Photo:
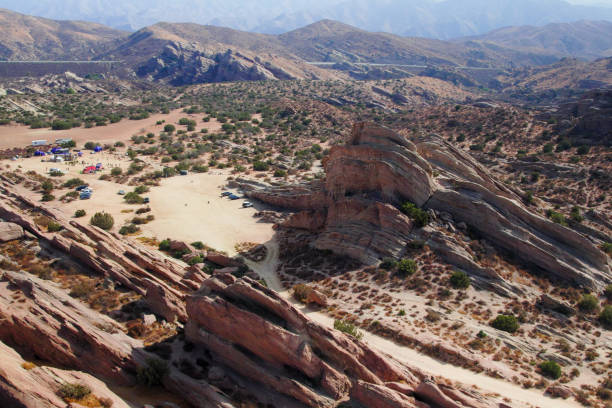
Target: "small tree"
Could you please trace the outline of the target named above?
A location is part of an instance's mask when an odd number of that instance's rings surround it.
[[[423,227],[429,223],[429,216],[427,212],[421,209],[414,204],[415,203],[407,202],[401,206],[400,210],[411,218],[415,223],[418,228]]]
[[[469,287],[471,283],[471,281],[469,277],[465,272],[461,271],[454,271],[450,278],[450,282],[452,286],[456,289],[465,289]]]
[[[164,127],[164,132],[169,133],[167,134],[172,134],[176,129],[174,125],[170,124],[166,124]]]
[[[540,364],[540,369],[543,375],[550,378],[555,380],[561,377],[562,373],[561,367],[555,361],[549,360]]]
[[[499,330],[505,331],[510,333],[514,333],[519,329],[519,324],[515,316],[511,315],[506,315],[500,314],[491,322],[491,326]]]
[[[78,209],[80,210],[76,210],[74,216],[75,218],[79,218],[84,216],[86,215],[86,211],[82,209]]]
[[[119,167],[115,167],[111,169],[111,175],[114,176],[118,176],[122,174],[122,169]]]
[[[91,225],[98,227],[104,230],[109,230],[113,227],[114,223],[114,219],[113,219],[112,215],[105,212],[98,212],[91,217],[90,222]]]

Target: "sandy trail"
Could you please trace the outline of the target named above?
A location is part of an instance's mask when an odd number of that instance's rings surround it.
[[[466,369],[442,362],[408,347],[401,346],[387,339],[365,331],[363,340],[375,348],[391,356],[406,365],[416,367],[425,372],[452,380],[467,386],[471,386],[486,394],[497,394],[510,399],[521,406],[530,406],[542,408],[573,408],[582,406],[574,401],[549,398],[537,391],[525,389],[518,385],[481,374],[475,373]],[[276,272],[279,262],[278,243],[273,239],[266,243],[268,250],[266,258],[261,263],[248,262],[248,265],[264,279],[270,288],[276,291],[313,320],[329,328],[333,328],[334,319],[326,314],[313,310],[299,303],[292,298],[289,291],[283,287]]]

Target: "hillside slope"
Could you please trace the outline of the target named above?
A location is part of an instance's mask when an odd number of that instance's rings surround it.
[[[0,59],[7,60],[36,60],[63,59],[70,60],[87,59],[94,56],[97,50],[107,42],[125,35],[125,32],[97,24],[74,21],[57,21],[24,15],[6,10],[0,8]]]

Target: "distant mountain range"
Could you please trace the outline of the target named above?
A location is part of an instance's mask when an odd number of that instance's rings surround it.
[[[190,22],[272,34],[284,33],[324,19],[339,21],[368,31],[393,33],[402,36],[411,36],[442,39],[479,35],[507,26],[540,26],[551,23],[561,23],[582,20],[612,20],[612,7],[575,5],[562,0],[344,0],[261,0],[255,1],[233,0],[176,0],[172,1],[152,0],[20,0],[0,0],[0,6],[23,13],[57,19],[83,20],[98,22],[118,29],[135,30],[160,22]]]
[[[567,56],[593,59],[612,56],[612,23],[604,21],[582,21],[574,23],[550,24],[543,27],[511,27],[497,30],[484,35],[445,41],[366,31],[337,21],[323,20],[280,35],[254,33],[216,26],[206,26],[190,23],[157,23],[132,33],[95,24],[69,21],[57,21],[0,10],[0,59],[28,61],[45,60],[121,60],[122,74],[181,85],[196,83],[242,80],[291,79],[322,79],[349,76],[360,79],[380,79],[402,77],[428,70],[427,75],[470,86],[474,85],[475,70],[487,69],[491,72],[484,84],[494,81],[495,71],[508,71],[516,68],[552,64]]]

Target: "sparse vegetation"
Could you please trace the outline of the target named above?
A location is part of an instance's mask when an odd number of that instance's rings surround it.
[[[356,339],[360,341],[363,337],[363,333],[359,330],[357,328],[353,323],[343,320],[334,320],[334,327],[335,329],[347,334]]]
[[[592,313],[597,310],[599,306],[599,302],[597,298],[593,295],[589,294],[585,294],[578,303],[578,306],[581,311],[585,313]]]
[[[519,328],[519,323],[517,319],[514,315],[506,315],[500,314],[491,322],[491,326],[499,330],[505,331],[511,333],[515,333]]]
[[[557,379],[561,377],[562,373],[561,367],[557,362],[549,360],[541,363],[539,367],[543,375],[552,379]]]
[[[139,383],[144,385],[148,387],[154,387],[162,384],[163,377],[168,373],[168,367],[166,362],[159,359],[155,359],[151,358],[146,360],[146,365],[138,368],[137,375],[137,379]]]
[[[450,278],[450,282],[452,286],[456,289],[466,289],[470,286],[471,282],[470,278],[469,277],[465,272],[461,271],[454,271]]]
[[[114,220],[111,214],[104,212],[98,212],[91,217],[90,222],[91,225],[98,227],[104,230],[111,230],[114,224]]]
[[[400,210],[411,218],[415,223],[416,227],[423,227],[429,223],[429,216],[427,212],[421,209],[414,204],[415,203],[407,202],[401,206]]]

